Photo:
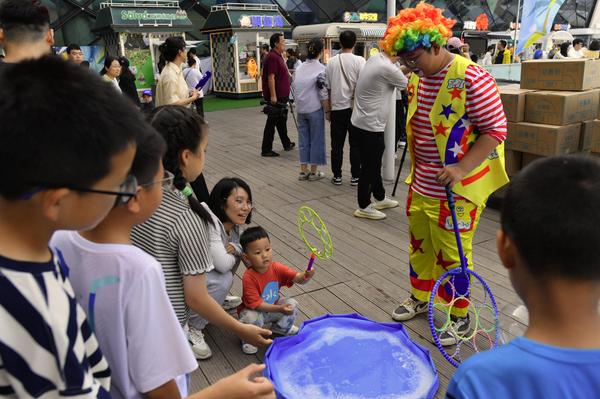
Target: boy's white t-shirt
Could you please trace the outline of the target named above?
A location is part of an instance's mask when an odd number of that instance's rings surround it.
[[[110,393],[113,398],[142,398],[142,393],[155,389],[172,379],[176,379],[183,397],[188,395],[185,375],[197,369],[197,363],[167,295],[161,266],[154,258],[133,245],[113,244],[97,244],[85,239],[75,232],[60,231],[54,234],[50,245],[69,269],[69,276],[78,301],[87,313],[89,322],[96,335],[101,350],[108,362],[112,376]]]

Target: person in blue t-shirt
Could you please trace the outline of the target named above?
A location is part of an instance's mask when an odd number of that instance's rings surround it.
[[[497,245],[501,261],[508,270],[513,286],[528,308],[530,324],[524,336],[496,349],[477,354],[461,365],[449,384],[447,398],[585,398],[599,397],[600,388],[600,316],[598,309],[600,298],[600,174],[600,161],[570,156],[540,159],[519,173],[509,186],[504,202],[501,218],[501,229],[497,235]]]

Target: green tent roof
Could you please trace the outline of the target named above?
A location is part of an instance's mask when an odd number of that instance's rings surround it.
[[[110,6],[100,10],[92,31],[97,34],[113,32],[184,32],[193,30],[193,25],[187,15],[186,11],[179,8],[167,7],[134,7]]]

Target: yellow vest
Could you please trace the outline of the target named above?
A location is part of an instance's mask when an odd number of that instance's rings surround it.
[[[468,66],[475,64],[463,57],[455,56],[442,84],[430,113],[430,122],[442,164],[447,165],[458,163],[469,150],[479,136],[478,130],[470,123],[466,114],[466,92],[465,73]],[[457,184],[453,188],[454,192],[479,206],[483,206],[491,193],[509,182],[505,169],[504,156],[504,143],[500,143],[481,164],[468,174]],[[415,160],[414,143],[411,121],[417,109],[417,90],[419,86],[419,76],[413,72],[408,87],[408,98],[409,102],[406,128],[411,159]],[[411,172],[405,183],[411,184],[415,171],[414,162],[411,162]]]

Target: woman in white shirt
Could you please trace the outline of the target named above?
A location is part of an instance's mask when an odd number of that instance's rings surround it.
[[[183,76],[182,65],[187,60],[186,45],[185,40],[181,37],[169,37],[159,47],[162,56],[168,62],[163,69],[162,69],[156,89],[156,94],[155,99],[157,107],[164,105],[182,105],[188,107],[198,98],[199,94],[197,90],[190,90],[187,85]]]
[[[116,90],[120,93],[122,92],[117,78],[121,75],[121,65],[118,58],[108,55],[106,55],[105,60],[104,67],[100,73],[103,79],[108,82],[113,84]]]
[[[196,90],[196,87],[202,78],[203,74],[199,67],[198,58],[194,56],[195,55],[188,51],[187,60],[187,66],[183,70],[183,75],[186,82],[190,91],[192,90]],[[204,94],[202,88],[198,92],[198,99],[194,101],[197,113],[201,115],[204,119],[203,100]]]
[[[212,217],[213,223],[209,228],[209,245],[214,269],[207,273],[206,280],[208,291],[215,301],[223,306],[227,310],[235,308],[241,304],[241,297],[228,295],[231,289],[234,277],[241,260],[242,250],[239,241],[244,225],[251,223],[252,201],[252,193],[247,183],[239,178],[222,178],[214,187],[207,202],[202,204]],[[190,323],[196,330],[202,330],[208,322],[194,313],[190,318]]]
[[[308,59],[295,70],[293,80],[293,85],[298,116],[299,149],[300,159],[300,169],[299,180],[318,180],[324,177],[324,173],[317,170],[318,166],[326,164],[325,132],[324,115],[327,114],[327,120],[330,113],[328,101],[329,96],[326,72],[325,66],[319,62],[323,52],[323,42],[317,38],[311,40],[308,45]]]

